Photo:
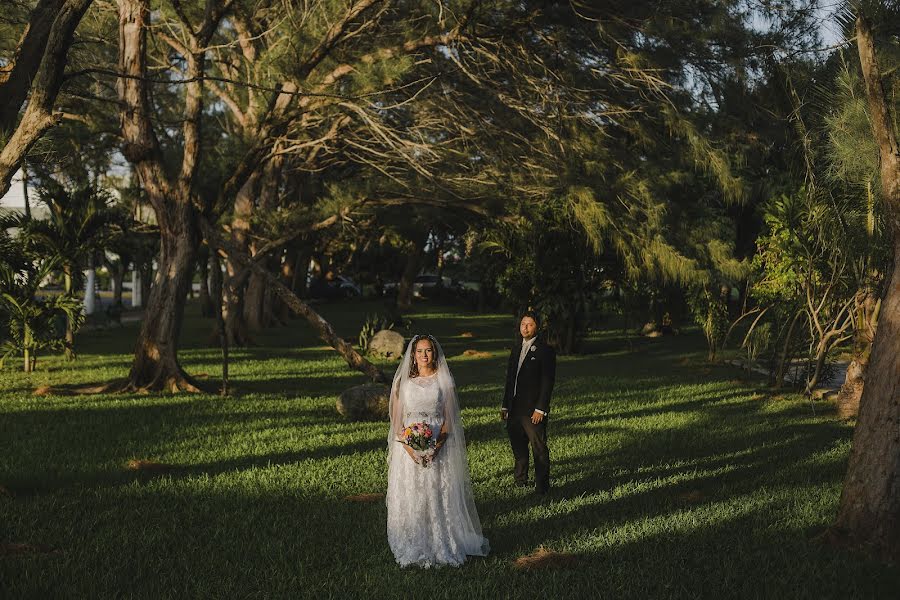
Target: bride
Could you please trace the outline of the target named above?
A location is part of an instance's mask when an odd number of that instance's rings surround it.
[[[390,396],[389,413],[391,422],[388,437],[387,535],[389,544],[398,563],[402,566],[462,565],[468,555],[486,556],[490,546],[483,535],[472,492],[464,437],[455,385],[440,346],[431,335],[420,335],[413,338],[395,375]],[[403,441],[406,428],[417,423],[426,423],[432,431],[432,438],[436,440],[432,453],[417,451]]]

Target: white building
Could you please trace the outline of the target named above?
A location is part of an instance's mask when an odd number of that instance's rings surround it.
[[[24,189],[22,181],[22,171],[18,170],[13,177],[10,188],[6,195],[0,198],[0,209],[4,212],[12,211],[23,212],[25,207],[24,193]]]

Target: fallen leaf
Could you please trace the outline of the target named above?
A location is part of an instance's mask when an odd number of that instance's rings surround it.
[[[364,503],[380,501],[384,499],[384,494],[374,493],[366,493],[362,494],[352,495],[345,497],[345,500],[352,502],[360,502]]]
[[[514,561],[514,566],[518,569],[525,570],[548,569],[569,568],[575,566],[577,562],[577,558],[574,554],[558,552],[550,550],[541,545],[535,552],[529,555],[520,557]]]
[[[132,459],[127,462],[126,465],[129,470],[152,473],[162,473],[170,471],[172,467],[169,465],[148,460],[138,459]]]
[[[704,494],[699,490],[692,490],[692,491],[679,494],[677,497],[680,501],[692,503],[700,502],[705,498]]]
[[[29,554],[45,554],[58,553],[59,551],[47,545],[41,544],[13,543],[0,544],[0,556],[7,556]]]

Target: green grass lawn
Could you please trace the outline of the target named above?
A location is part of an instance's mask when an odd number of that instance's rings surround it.
[[[0,557],[0,598],[229,598],[312,597],[543,598],[586,597],[897,598],[900,571],[812,541],[834,517],[852,430],[827,410],[795,396],[772,397],[754,380],[745,380],[737,370],[704,365],[702,339],[692,335],[641,341],[629,352],[618,331],[593,335],[581,355],[560,357],[549,431],[555,489],[545,502],[511,485],[511,456],[498,409],[512,324],[508,316],[460,314],[450,309],[421,308],[414,316],[413,332],[433,332],[444,346],[460,390],[476,499],[492,553],[456,569],[399,569],[385,540],[385,504],[348,502],[347,495],[383,492],[386,484],[385,423],[347,423],[334,410],[336,394],[365,380],[313,337],[302,320],[258,336],[258,346],[232,353],[233,397],[126,395],[35,397],[30,393],[37,385],[102,381],[126,375],[137,325],[94,331],[81,336],[78,362],[42,356],[35,374],[0,371],[0,483],[14,494],[0,497],[0,541],[46,545],[56,552]],[[208,347],[212,323],[200,319],[190,305],[181,358],[188,372],[219,377],[218,350]],[[531,572],[516,570],[514,560],[542,546],[577,557],[573,567]],[[343,336],[354,338],[373,304],[344,303],[322,308]],[[124,465],[133,458],[172,464],[171,472],[154,476],[130,472]],[[490,358],[462,357],[466,348],[489,352]]]

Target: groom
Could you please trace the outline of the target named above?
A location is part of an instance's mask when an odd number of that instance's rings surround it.
[[[550,487],[549,470],[550,464],[546,433],[550,398],[555,378],[556,358],[554,349],[538,338],[539,316],[530,310],[522,315],[519,325],[521,343],[513,347],[508,364],[506,382],[500,417],[505,421],[515,461],[514,478],[517,486],[524,487],[528,485],[529,456],[529,444],[534,457],[535,469],[535,491],[539,494],[546,494]]]

